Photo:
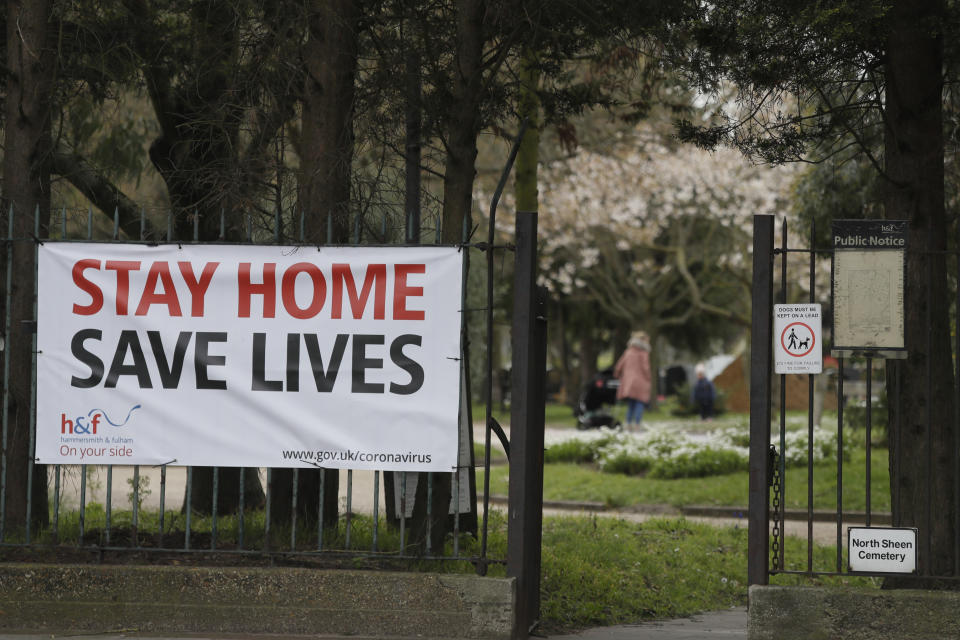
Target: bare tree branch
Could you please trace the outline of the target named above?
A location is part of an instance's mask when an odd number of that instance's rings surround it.
[[[141,237],[141,216],[140,207],[117,187],[105,176],[78,154],[59,151],[51,154],[51,172],[60,176],[69,182],[94,204],[104,214],[111,218],[117,211],[119,222],[119,227],[128,238],[137,239]],[[143,219],[143,238],[154,238],[155,231],[149,220]]]

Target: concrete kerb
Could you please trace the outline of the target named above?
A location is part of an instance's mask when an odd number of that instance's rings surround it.
[[[960,637],[960,593],[948,591],[894,590],[873,590],[844,587],[791,587],[754,585],[750,587],[748,633],[749,640],[794,640],[820,638],[842,638],[846,640],[937,640]]]
[[[130,630],[150,634],[175,633],[318,634],[404,638],[510,638],[515,598],[514,579],[419,573],[323,570],[290,568],[205,568],[201,567],[8,564],[0,566],[0,631],[45,633],[70,632],[104,633]]]

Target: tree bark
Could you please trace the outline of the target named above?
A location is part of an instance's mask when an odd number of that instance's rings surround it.
[[[441,238],[444,244],[458,244],[461,240],[464,223],[470,219],[477,150],[477,138],[480,128],[480,108],[482,85],[483,21],[485,5],[484,0],[458,0],[455,4],[457,40],[456,56],[453,77],[453,98],[447,121],[447,152],[445,164]]]
[[[538,94],[540,77],[536,52],[529,48],[524,48],[520,65],[519,79],[520,83],[519,118],[527,120],[527,128],[517,154],[515,170],[516,211],[538,212],[539,208],[538,195],[538,175],[540,134],[541,130],[540,105]]]
[[[244,485],[244,509],[258,508],[264,504],[265,495],[260,482],[258,468],[219,467],[217,471],[217,514],[221,516],[233,514],[239,510],[240,503],[239,496],[240,473],[243,473]],[[213,483],[214,467],[194,467],[190,499],[192,512],[202,514],[212,514],[214,490]],[[186,510],[186,496],[181,510]]]
[[[10,364],[7,448],[5,452],[6,518],[7,526],[21,527],[26,524],[28,508],[28,477],[31,452],[31,383],[33,379],[32,352],[34,326],[35,246],[30,240],[39,226],[39,238],[47,237],[50,209],[50,130],[55,56],[51,44],[51,3],[47,0],[12,0],[6,3],[6,54],[7,60],[3,172],[3,223],[9,225],[8,215],[13,211],[13,242],[7,245],[12,267],[11,288],[3,298],[3,305],[9,304],[10,322],[5,354]],[[46,467],[34,464],[32,492],[29,506],[32,524],[40,526],[48,521]],[[1,285],[6,286],[6,260],[3,261]]]
[[[409,27],[405,35],[404,76],[405,146],[404,150],[405,170],[405,240],[408,245],[420,244],[421,232],[421,196],[422,120],[423,116],[422,107],[421,57],[417,49],[418,43],[413,34],[415,29],[414,21],[408,17],[404,20]],[[383,473],[384,482],[385,510],[388,525],[399,530],[399,514],[394,497],[397,485],[401,483],[401,474],[394,472]],[[404,8],[412,8],[411,3],[405,3]]]
[[[296,511],[297,523],[312,531],[316,531],[316,525],[320,516],[320,500],[321,476],[323,479],[323,529],[335,528],[338,522],[339,486],[339,471],[335,469],[325,470],[299,469],[297,475],[297,498]],[[278,525],[288,525],[292,523],[293,503],[294,469],[285,468],[272,470],[271,501],[271,523]]]
[[[899,0],[891,6],[886,72],[885,191],[885,214],[888,219],[909,220],[909,252],[905,291],[905,335],[908,358],[902,363],[900,381],[900,434],[890,434],[891,485],[895,525],[920,528],[918,557],[933,575],[951,575],[954,570],[954,458],[956,445],[953,434],[954,412],[953,380],[945,257],[947,226],[944,204],[944,157],[942,111],[942,40],[932,25],[942,25],[943,5],[937,0]],[[905,578],[889,582],[901,586],[922,586],[923,579]],[[894,460],[900,458],[901,476],[894,476]],[[931,440],[925,442],[928,428]]]
[[[582,334],[579,343],[579,362],[581,386],[591,380],[593,376],[597,373],[597,361],[599,349],[593,329],[587,328]],[[580,393],[579,387],[576,392]]]
[[[481,0],[456,0],[455,5],[457,40],[453,78],[453,98],[446,123],[447,139],[440,238],[443,244],[456,244],[462,241],[464,225],[470,225],[473,186],[477,152],[476,139],[479,132],[480,113],[479,104],[482,84],[483,18],[485,3]],[[452,488],[452,479],[449,473],[420,474],[411,521],[410,544],[408,548],[412,553],[426,553],[428,533],[431,553],[441,553],[444,540],[450,529],[448,514]],[[428,482],[433,483],[430,497],[430,526],[427,522]]]
[[[305,235],[307,241],[319,243],[346,243],[350,241],[350,206],[351,168],[354,149],[354,135],[352,127],[361,9],[359,0],[313,0],[310,5],[309,34],[304,53],[306,73],[303,102],[300,205],[305,212]]]
[[[303,99],[300,204],[304,212],[304,237],[307,242],[340,244],[350,242],[350,219],[351,169],[354,151],[354,138],[352,124],[362,3],[358,0],[311,0],[308,18],[309,36],[304,48],[306,74]],[[323,517],[325,526],[336,526],[339,473],[336,469],[320,470],[303,469],[298,474],[298,517],[310,520],[318,514],[320,474],[323,474],[324,494]],[[288,470],[274,470],[272,502],[270,517],[277,524],[290,521],[292,511],[293,473]]]
[[[195,231],[200,241],[221,239],[221,212],[226,213],[227,223],[223,239],[240,240],[244,238],[245,222],[236,210],[241,183],[236,179],[241,172],[238,166],[239,131],[243,110],[237,99],[240,89],[236,84],[234,76],[240,48],[240,27],[234,8],[229,0],[218,0],[197,4],[189,9],[191,32],[197,50],[191,62],[196,66],[190,79],[178,86],[174,81],[176,72],[164,64],[156,53],[164,47],[159,11],[142,0],[128,0],[133,22],[140,28],[133,42],[142,63],[142,70],[161,131],[149,150],[149,157],[166,184],[174,217],[174,239],[193,240]]]

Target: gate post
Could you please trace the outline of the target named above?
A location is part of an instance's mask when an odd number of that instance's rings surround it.
[[[748,585],[769,583],[769,496],[770,470],[768,464],[771,424],[771,374],[773,327],[772,308],[773,294],[774,217],[769,215],[754,215],[753,254],[752,319],[750,370],[750,420],[748,554]]]
[[[507,575],[516,578],[516,602],[512,638],[525,639],[539,618],[540,598],[544,425],[546,350],[546,321],[545,294],[536,287],[537,233],[537,212],[516,212],[516,246],[512,332],[512,388],[511,395],[509,496],[508,515]]]

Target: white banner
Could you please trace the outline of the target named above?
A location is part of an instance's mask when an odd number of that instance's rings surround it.
[[[295,467],[451,471],[457,464],[459,399],[462,253],[450,247],[302,247],[247,245],[147,245],[45,242],[39,249],[37,422],[36,451],[40,463]]]

